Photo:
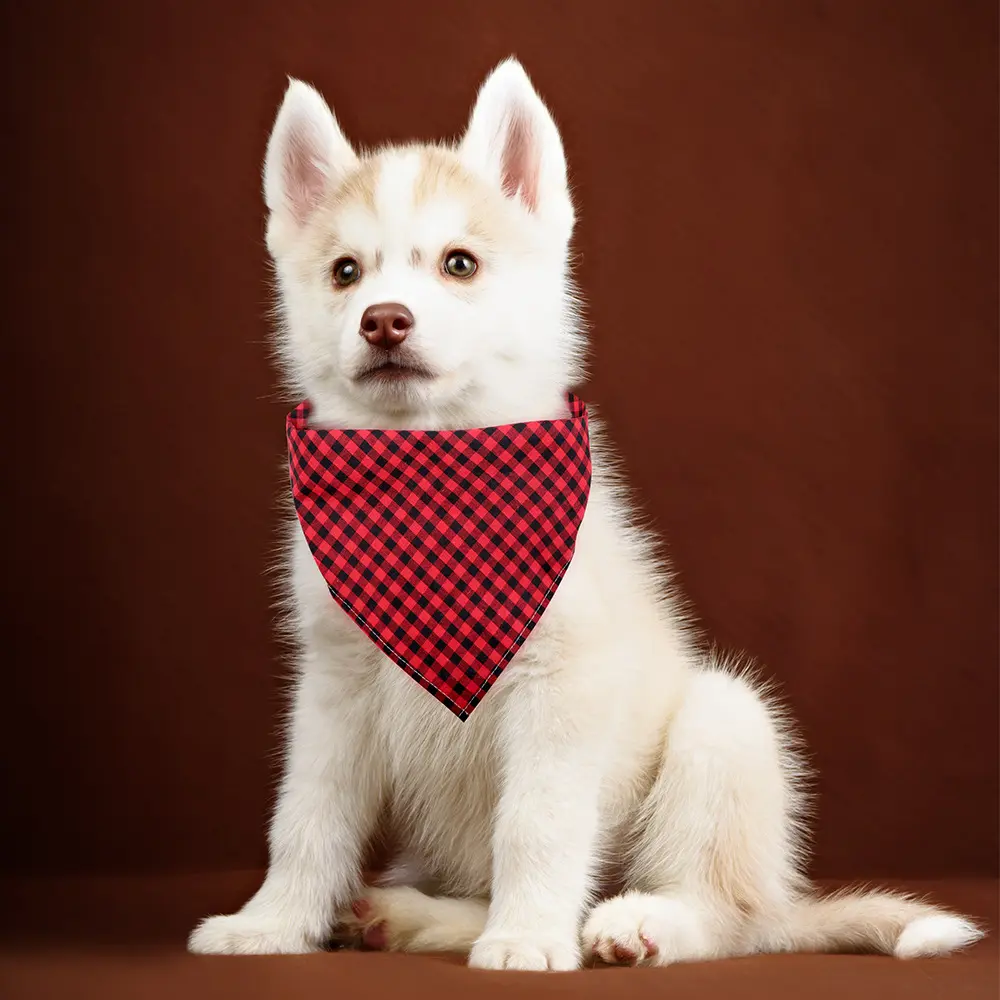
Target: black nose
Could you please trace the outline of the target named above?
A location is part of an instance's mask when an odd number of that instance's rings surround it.
[[[402,343],[410,332],[414,324],[414,317],[407,307],[398,303],[380,303],[368,307],[361,318],[360,333],[371,345],[384,348],[392,348]]]

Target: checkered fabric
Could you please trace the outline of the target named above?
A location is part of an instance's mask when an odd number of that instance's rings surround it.
[[[586,406],[570,394],[570,417],[485,428],[442,431],[310,428],[308,401],[289,413],[286,426],[293,494],[302,530],[334,599],[389,657],[463,720],[467,718],[537,624],[569,565],[589,495],[591,469]]]

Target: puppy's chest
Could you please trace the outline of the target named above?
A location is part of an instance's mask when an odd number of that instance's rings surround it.
[[[445,879],[452,892],[481,893],[488,889],[491,866],[492,823],[499,794],[500,747],[498,701],[492,700],[502,692],[491,692],[465,723],[389,661],[385,661],[376,668],[376,681],[370,690],[373,699],[371,715],[387,768],[389,819],[395,835],[409,850],[422,858],[436,877]]]

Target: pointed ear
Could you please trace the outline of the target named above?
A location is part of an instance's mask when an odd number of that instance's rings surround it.
[[[567,183],[566,165],[561,138],[551,115],[532,85],[524,69],[516,59],[511,58],[499,64],[482,85],[465,135],[460,146],[460,154],[467,166],[497,184],[506,196],[519,200],[528,211],[547,221],[558,223],[568,237],[573,225],[573,211]]]
[[[298,228],[306,221],[330,185],[357,163],[357,157],[341,130],[333,114],[322,97],[314,88],[299,80],[291,78],[268,142],[264,168],[264,198],[271,215],[271,222]]]

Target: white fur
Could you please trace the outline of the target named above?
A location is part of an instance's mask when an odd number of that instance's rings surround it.
[[[203,920],[189,938],[193,952],[298,952],[320,948],[336,930],[377,936],[390,949],[468,951],[471,965],[489,968],[574,969],[586,958],[659,964],[771,950],[863,948],[910,956],[943,953],[970,943],[981,933],[964,919],[892,894],[859,892],[820,900],[802,880],[800,767],[783,715],[748,674],[699,650],[645,534],[632,526],[628,504],[594,420],[594,485],[572,565],[540,624],[471,718],[463,724],[383,656],[334,603],[295,523],[290,530],[290,619],[301,648],[287,739],[286,765],[270,834],[271,865],[263,886],[238,914]],[[317,420],[356,426],[459,427],[558,415],[583,366],[567,263],[573,216],[559,132],[519,65],[509,60],[485,82],[465,137],[447,161],[474,176],[434,190],[418,205],[414,192],[431,153],[417,145],[356,157],[320,96],[299,82],[291,83],[270,142],[265,172],[269,228],[284,321],[279,349],[293,388],[312,399]],[[370,348],[357,332],[363,309],[380,300],[405,303],[416,319],[405,349],[435,376],[419,384],[379,389],[354,378]],[[363,848],[384,811],[406,851],[395,880],[431,876],[439,886],[436,898],[404,885],[364,889],[359,879]],[[454,245],[479,253],[481,270],[465,285],[442,278],[440,256]],[[347,251],[362,262],[363,278],[347,290],[331,285],[330,266]],[[627,891],[598,901],[615,876]],[[342,198],[352,184],[372,197]]]

